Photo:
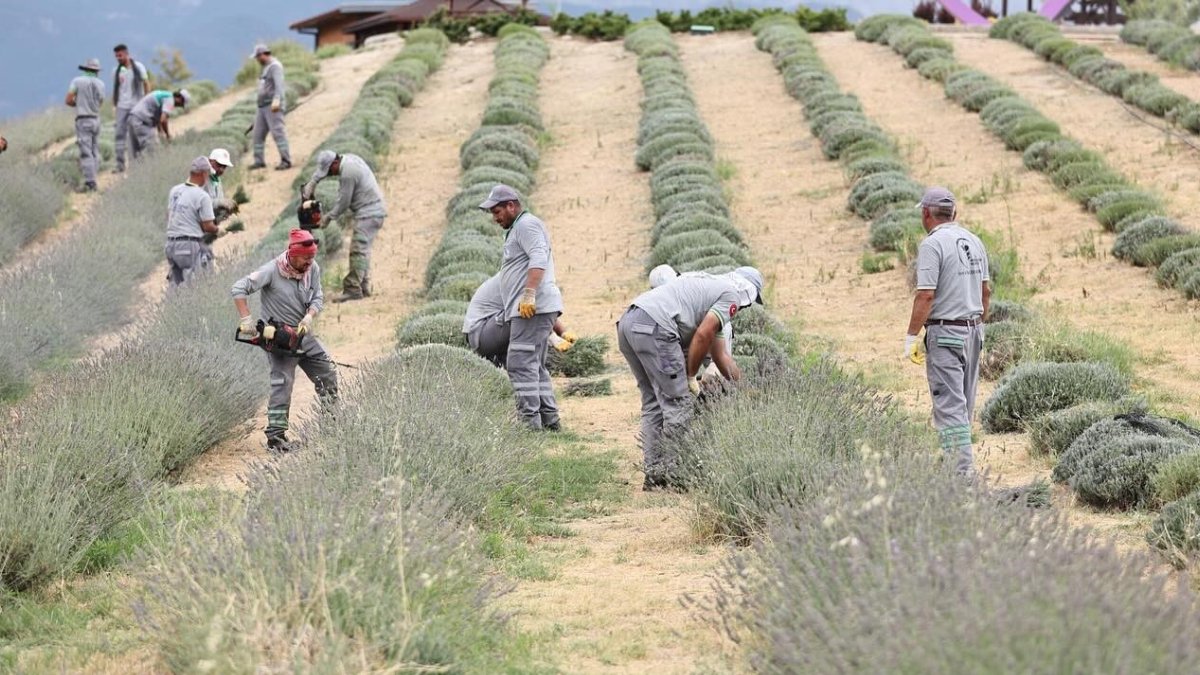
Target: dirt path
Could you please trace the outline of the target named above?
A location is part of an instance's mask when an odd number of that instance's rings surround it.
[[[612,515],[570,523],[574,536],[565,543],[572,551],[551,581],[522,581],[508,599],[522,628],[554,636],[557,643],[547,648],[558,655],[558,666],[571,673],[691,673],[717,655],[721,647],[713,631],[695,622],[679,602],[682,594],[705,594],[708,585],[705,576],[721,559],[720,549],[696,544],[688,528],[685,497],[641,492],[640,453],[635,441],[639,404],[636,386],[615,346],[614,324],[631,298],[643,289],[651,213],[647,174],[638,173],[633,163],[641,90],[634,57],[616,43],[552,40],[552,57],[542,73],[540,105],[553,141],[543,152],[538,186],[532,198],[552,233],[559,282],[566,302],[565,323],[578,333],[607,335],[613,348],[608,356],[615,395],[601,398],[559,398],[565,426],[583,436],[600,439],[590,444],[599,451],[619,450],[621,472],[629,481],[630,496]]]
[[[393,134],[393,146],[379,175],[389,209],[389,218],[375,241],[372,254],[372,297],[348,304],[328,304],[318,327],[322,340],[336,360],[354,365],[383,355],[395,348],[394,332],[399,319],[422,303],[424,268],[444,229],[444,206],[456,190],[459,171],[458,148],[478,125],[493,67],[491,55],[495,43],[485,42],[451,49],[442,68],[432,76],[411,107],[400,112]],[[250,462],[267,457],[261,432],[266,407],[239,434],[206,454],[189,468],[181,483],[187,486],[214,486],[242,489],[238,476]],[[292,424],[299,422],[316,397],[310,383],[301,376],[292,403]],[[341,252],[330,268],[345,270],[345,252]],[[318,142],[337,122],[326,121]],[[353,370],[341,369],[341,378],[354,377]],[[362,80],[353,85],[355,96]],[[362,79],[375,71],[379,62]],[[283,205],[276,202],[275,213]]]

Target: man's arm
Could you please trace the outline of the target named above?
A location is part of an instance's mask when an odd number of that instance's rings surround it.
[[[337,218],[348,210],[353,197],[357,182],[357,175],[352,171],[351,175],[347,175],[343,174],[339,176],[339,188],[338,199],[333,209],[325,217],[332,221]]]
[[[546,270],[531,267],[528,271],[525,286],[526,289],[532,289],[536,290],[540,286]]]
[[[202,231],[211,234],[216,234],[219,229],[215,223],[213,204],[210,196],[205,192],[198,211],[198,218]]]
[[[714,339],[709,352],[713,362],[717,367],[722,376],[729,380],[736,381],[740,380],[742,373],[731,355],[731,351],[726,345],[725,338],[719,335]]]
[[[248,297],[270,283],[269,265],[274,265],[273,261],[235,282],[231,291],[235,307],[238,312],[239,318],[244,319],[250,316]]]
[[[143,89],[143,96],[147,95],[151,93],[151,85],[147,70],[142,63],[134,61],[136,67],[139,71],[141,77]]]
[[[910,335],[917,335],[928,319],[932,308],[935,296],[935,291],[931,289],[918,290],[914,299],[907,334]]]
[[[722,322],[714,312],[709,311],[694,333],[688,350],[686,366],[688,379],[695,377],[705,356],[710,354],[714,344],[718,339],[718,335],[722,328]]]
[[[282,64],[276,62],[276,67],[272,67],[272,80],[275,93],[275,97],[272,102],[272,110],[277,111],[282,109],[285,99],[285,84]]]
[[[986,322],[989,316],[991,292],[990,283],[986,280],[982,282],[982,299],[983,311],[981,319]]]
[[[320,269],[314,261],[311,276],[313,285],[314,293],[313,299],[307,313],[314,316],[318,313],[323,310],[323,302],[324,296],[322,287]]]
[[[68,91],[65,98],[65,104],[70,107],[76,107],[77,99],[77,93],[73,85]]]

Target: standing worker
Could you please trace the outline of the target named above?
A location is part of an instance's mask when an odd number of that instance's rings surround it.
[[[560,431],[560,418],[550,376],[545,364],[549,339],[554,324],[563,308],[562,296],[555,280],[555,269],[549,235],[545,224],[522,207],[518,193],[511,187],[501,184],[495,186],[478,208],[491,212],[494,221],[506,231],[499,276],[505,319],[511,323],[510,338],[506,355],[506,367],[514,390],[519,418],[532,429]]]
[[[211,168],[208,159],[202,156],[193,160],[189,168],[189,180],[173,187],[169,194],[165,252],[169,267],[168,274],[169,285],[173,287],[188,281],[199,272],[206,269],[212,257],[211,251],[204,242],[205,233],[220,236],[220,230],[215,224],[211,198],[204,188]]]
[[[496,274],[483,283],[472,296],[465,315],[462,330],[470,347],[475,353],[502,368],[506,366],[512,324],[505,319],[505,306],[501,286],[501,274]],[[577,336],[567,330],[561,319],[555,319],[549,340],[552,347],[561,352],[568,351],[577,340]]]
[[[212,150],[208,158],[210,165],[210,171],[206,185],[206,190],[212,199],[215,221],[218,225],[238,210],[237,202],[225,196],[221,179],[225,170],[233,166],[230,154],[225,148],[217,148]]]
[[[181,89],[174,92],[163,90],[155,90],[141,99],[130,112],[130,148],[132,156],[136,159],[142,153],[152,148],[160,131],[168,142],[170,141],[169,116],[178,107],[187,107],[192,99],[186,89]]]
[[[75,124],[76,138],[79,151],[79,160],[85,183],[79,192],[92,192],[97,189],[96,176],[100,159],[99,144],[100,121],[98,116],[105,97],[104,83],[98,76],[101,67],[98,59],[93,58],[78,67],[84,74],[72,79],[65,100],[65,104],[76,109]]]
[[[324,226],[349,210],[354,216],[354,230],[349,255],[349,269],[342,283],[343,294],[334,302],[358,300],[370,295],[369,276],[370,253],[373,240],[382,226],[387,213],[381,190],[370,167],[361,157],[349,153],[341,155],[329,150],[322,150],[317,157],[317,169],[301,191],[302,200],[312,199],[319,182],[330,175],[337,176],[339,184],[337,202],[333,209],[323,214],[320,225]]]
[[[114,55],[118,64],[113,73],[113,101],[115,113],[115,174],[125,170],[125,152],[127,139],[131,134],[129,115],[136,103],[151,92],[148,73],[144,65],[130,57],[126,44],[118,44],[114,49]]]
[[[670,486],[678,477],[674,474],[679,459],[668,455],[663,441],[678,435],[691,419],[693,412],[693,397],[701,391],[696,377],[706,356],[710,357],[722,375],[729,380],[740,380],[741,373],[724,343],[723,332],[739,310],[761,300],[763,276],[754,267],[742,267],[727,275],[682,276],[637,296],[617,324],[619,348],[635,376],[642,398],[640,439],[644,458],[644,490]]]
[[[252,170],[265,168],[265,144],[268,131],[274,140],[280,155],[280,162],[274,169],[285,170],[292,167],[283,111],[285,92],[284,71],[282,63],[272,55],[269,47],[263,43],[255,46],[252,57],[262,66],[256,96],[257,112],[253,127],[253,141],[254,163],[248,167]]]
[[[984,337],[983,324],[990,302],[990,279],[987,253],[980,239],[956,222],[956,199],[950,191],[941,187],[932,187],[926,190],[918,206],[927,235],[920,245],[917,260],[917,288],[904,345],[904,357],[920,363],[917,345],[919,330],[925,327],[926,371],[933,407],[933,421],[939,435],[940,446],[949,460],[952,456],[956,472],[965,476],[973,475],[973,456],[971,429],[978,380],[979,362]]]
[[[290,404],[297,365],[309,377],[322,404],[329,405],[335,401],[338,393],[338,380],[335,365],[313,333],[312,323],[323,307],[320,268],[315,261],[318,245],[311,233],[305,230],[295,229],[290,232],[287,250],[258,269],[235,283],[232,290],[234,304],[240,318],[238,336],[244,339],[252,339],[259,335],[248,304],[248,296],[261,290],[261,310],[263,316],[295,328],[300,337],[299,350],[304,353],[300,356],[268,352],[271,388],[268,404],[266,435],[268,448],[278,453],[295,449],[286,436],[289,425]]]

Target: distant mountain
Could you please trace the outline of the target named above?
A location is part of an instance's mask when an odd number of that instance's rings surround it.
[[[90,57],[98,57],[105,66],[104,78],[111,81],[112,47],[121,41],[129,45],[135,57],[149,63],[158,47],[179,48],[195,76],[228,85],[256,41],[288,37],[307,43],[311,38],[288,31],[288,24],[340,5],[337,0],[41,0],[21,2],[10,0],[0,3],[0,26],[4,26],[4,38],[0,43],[0,62],[6,64],[0,71],[0,121],[41,107],[61,105],[69,81],[78,74],[77,65]],[[640,19],[653,14],[656,9],[700,9],[731,4],[742,7],[797,6],[795,2],[760,0],[611,0],[607,2],[572,0],[560,3],[564,12],[575,14],[613,9]],[[881,11],[909,11],[913,0],[848,0],[852,19]],[[542,0],[536,3],[543,12],[552,13],[560,6],[556,0]],[[808,5],[815,7],[840,6],[838,0],[819,0]]]

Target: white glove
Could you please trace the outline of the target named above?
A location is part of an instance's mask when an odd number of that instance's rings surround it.
[[[297,326],[297,331],[298,335],[303,336],[310,331],[313,320],[313,314],[306,314]]]
[[[701,389],[699,380],[694,377],[689,377],[688,380],[689,389],[691,394],[698,397],[701,393]]]
[[[247,339],[252,339],[257,336],[256,324],[251,316],[246,316],[241,318],[238,329],[239,338]]]

